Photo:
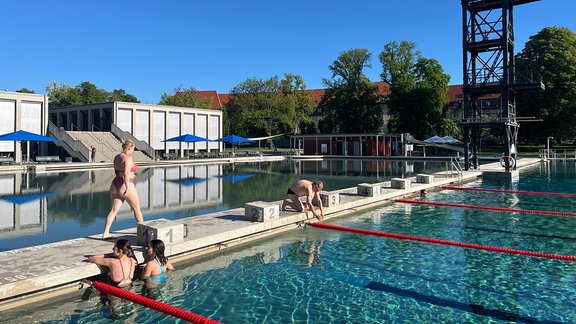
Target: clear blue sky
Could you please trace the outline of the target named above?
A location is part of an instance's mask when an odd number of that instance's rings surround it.
[[[197,1],[104,0],[96,1],[68,0],[49,1],[40,0],[4,0],[2,4],[2,31],[0,53],[0,90],[15,91],[24,87],[44,95],[46,87],[52,80],[72,86],[88,81],[105,90],[123,89],[145,103],[157,103],[164,92],[171,93],[178,86],[227,93],[235,86],[249,78],[265,79],[290,73],[302,76],[308,89],[322,89],[322,78],[331,78],[329,67],[341,52],[356,48],[367,48],[372,55],[372,68],[364,71],[372,81],[378,81],[381,68],[378,56],[387,42],[404,40],[414,42],[425,57],[437,59],[452,79],[451,84],[462,84],[462,31],[461,4],[460,0],[413,1],[356,0],[352,1],[331,0],[285,1],[254,0],[238,1],[227,0]],[[576,33],[576,0],[544,0],[515,7],[516,52],[521,51],[529,37],[550,26],[566,27]]]

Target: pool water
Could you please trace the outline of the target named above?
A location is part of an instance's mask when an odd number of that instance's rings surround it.
[[[145,220],[163,218],[173,220],[242,207],[249,201],[278,201],[286,197],[286,189],[295,181],[302,178],[324,180],[326,191],[354,187],[359,183],[385,181],[393,177],[403,177],[414,176],[418,173],[432,173],[445,170],[446,162],[379,160],[342,160],[300,161],[286,160],[282,161],[197,165],[183,165],[141,168],[137,172],[135,184],[140,198],[142,212]],[[0,251],[4,251],[100,234],[111,205],[109,189],[114,173],[112,169],[100,169],[84,172],[77,172],[10,174],[0,174],[0,210],[4,211],[0,216]],[[136,227],[130,206],[125,202],[112,226],[111,231]]]
[[[576,262],[469,249],[317,228],[307,226],[265,239],[176,265],[177,269],[166,283],[156,291],[155,298],[170,304],[225,323],[566,323],[576,323]],[[392,203],[331,220],[326,222],[343,226],[485,245],[576,256],[576,218],[526,213],[500,212],[449,207]],[[563,197],[446,190],[429,190],[428,201],[543,210],[573,211],[573,198]],[[5,315],[8,322],[36,321],[44,323],[110,323],[111,312],[94,292],[83,296],[38,308],[31,314],[12,312]],[[493,185],[476,182],[464,184],[470,187],[568,193],[576,192],[574,163],[553,163],[540,165],[521,171],[519,182],[503,185]],[[139,306],[133,306],[118,317],[117,322],[154,323],[175,323],[179,321]],[[140,282],[135,291],[143,291]]]

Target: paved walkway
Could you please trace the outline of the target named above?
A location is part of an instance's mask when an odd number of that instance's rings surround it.
[[[0,311],[16,307],[80,289],[82,280],[92,278],[103,273],[99,267],[86,261],[88,255],[110,252],[115,241],[101,241],[97,235],[15,250],[0,252]],[[317,221],[310,213],[299,213],[291,211],[281,211],[279,219],[263,222],[251,222],[244,219],[244,207],[236,209],[178,220],[187,226],[189,233],[182,243],[168,245],[165,252],[175,262],[201,254],[240,244],[285,230],[297,228],[302,222]],[[438,173],[431,184],[415,183],[416,179],[411,177],[411,186],[406,189],[392,189],[390,181],[379,183],[382,194],[371,197],[359,195],[356,187],[330,192],[340,194],[340,204],[325,208],[326,219],[348,214],[351,210],[355,211],[402,196],[414,196],[421,190],[450,184],[459,185],[459,177],[446,177],[445,173]],[[117,238],[126,238],[132,243],[137,253],[138,260],[144,261],[145,248],[137,245],[137,227],[112,233]],[[464,171],[462,181],[470,181],[480,178],[485,171],[504,172],[497,162],[481,165],[481,170]],[[521,159],[518,163],[518,168],[537,163],[540,159]],[[272,203],[280,205],[281,200]]]

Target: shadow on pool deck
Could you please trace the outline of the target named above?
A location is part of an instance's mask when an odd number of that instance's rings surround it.
[[[84,237],[32,247],[0,252],[0,311],[47,299],[62,294],[76,292],[85,287],[81,282],[101,275],[102,271],[97,265],[87,262],[87,255],[110,252],[116,239],[125,238],[132,243],[139,261],[144,262],[145,247],[137,246],[137,227],[113,232],[115,239],[104,241],[98,236]],[[306,222],[316,221],[311,212],[301,213],[290,211],[281,211],[279,219],[262,222],[252,222],[244,220],[244,208],[235,209],[177,220],[188,227],[189,233],[183,242],[166,246],[166,254],[175,262],[241,244],[286,230],[294,229]],[[341,216],[382,203],[389,202],[394,198],[415,195],[422,190],[460,182],[459,177],[447,177],[443,172],[435,174],[434,182],[428,184],[415,182],[415,177],[406,178],[412,180],[408,189],[392,189],[390,181],[378,183],[381,187],[381,194],[371,197],[367,197],[357,194],[357,188],[349,188],[331,192],[340,194],[340,202],[334,206],[325,208],[326,219]],[[480,170],[464,171],[462,175],[462,182],[477,180],[486,171],[503,171],[498,162],[482,165]],[[516,168],[521,168],[540,162],[540,159],[520,159]],[[281,201],[274,202],[280,205]]]

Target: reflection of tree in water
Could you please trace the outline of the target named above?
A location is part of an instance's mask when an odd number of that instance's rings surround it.
[[[247,267],[252,267],[259,266],[265,264],[264,256],[265,258],[264,252],[260,252],[253,255],[243,258],[244,266]]]

